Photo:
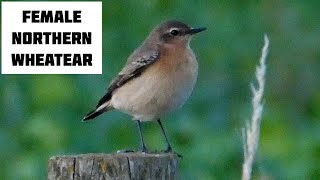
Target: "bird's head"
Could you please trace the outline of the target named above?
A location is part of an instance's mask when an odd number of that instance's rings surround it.
[[[167,21],[159,25],[151,32],[150,36],[153,41],[157,41],[158,44],[168,46],[184,46],[184,47],[188,46],[192,36],[197,33],[198,33],[203,31],[207,29],[205,27],[199,28],[192,28],[184,23],[174,20],[170,20],[172,21]]]

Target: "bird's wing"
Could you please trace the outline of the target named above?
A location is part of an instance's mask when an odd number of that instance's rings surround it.
[[[112,81],[109,86],[107,90],[107,92],[100,100],[97,106],[98,107],[110,100],[112,95],[113,91],[125,84],[127,82],[134,78],[139,76],[148,66],[152,64],[158,59],[160,55],[159,51],[151,51],[147,54],[139,57],[135,57],[129,58],[129,59],[126,65],[122,70]]]

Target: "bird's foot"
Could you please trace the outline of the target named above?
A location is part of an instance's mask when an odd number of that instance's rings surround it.
[[[132,153],[136,151],[132,150],[129,150],[123,149],[125,150],[118,150],[117,153]]]
[[[140,149],[140,152],[147,153],[149,153],[148,149],[146,148],[147,147],[143,145]]]
[[[173,151],[171,146],[169,146],[166,148],[167,149],[163,151],[166,153],[172,153]]]
[[[173,150],[171,146],[169,146],[166,148],[167,149],[162,152],[167,153],[172,153],[176,155],[180,158],[182,158],[184,157],[180,154],[174,151]]]

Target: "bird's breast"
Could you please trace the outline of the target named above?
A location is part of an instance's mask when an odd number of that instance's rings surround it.
[[[191,94],[191,93],[196,82],[198,71],[198,63],[191,49],[189,49],[185,52],[178,52],[172,53],[168,52],[163,53],[157,61],[146,69],[142,74],[142,75],[130,81],[117,90],[114,94],[111,102],[114,107],[131,115],[136,119],[145,120],[154,120],[171,111],[178,109],[184,104]]]

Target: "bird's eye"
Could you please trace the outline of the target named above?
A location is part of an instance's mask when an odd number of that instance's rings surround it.
[[[171,30],[170,33],[172,36],[177,36],[181,33],[177,30]]]

